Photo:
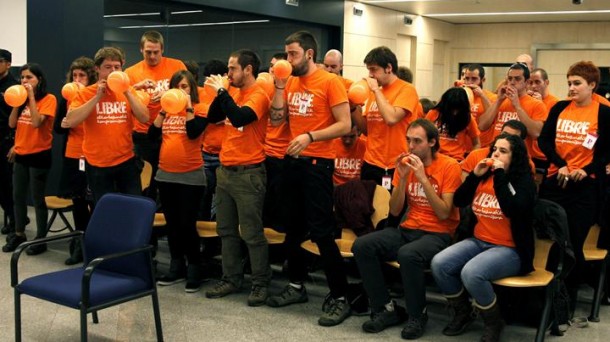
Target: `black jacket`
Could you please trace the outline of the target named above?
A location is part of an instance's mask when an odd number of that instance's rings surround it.
[[[509,187],[509,178],[503,169],[497,169],[492,173],[488,172],[481,177],[476,176],[472,171],[457,190],[454,196],[454,204],[459,207],[464,207],[470,205],[474,199],[477,187],[482,180],[493,175],[494,188],[495,194],[503,214],[510,219],[512,238],[515,243],[516,249],[521,261],[520,274],[526,274],[534,270],[533,265],[534,251],[535,253],[534,235],[532,227],[533,211],[536,198],[536,187],[532,176],[524,176],[510,182],[515,192],[514,195]]]

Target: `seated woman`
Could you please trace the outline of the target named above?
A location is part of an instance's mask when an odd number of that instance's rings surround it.
[[[491,283],[494,280],[519,274],[526,274],[533,271],[534,242],[531,224],[536,190],[525,144],[520,137],[501,133],[491,145],[490,155],[479,162],[454,195],[454,205],[461,207],[471,205],[478,221],[474,228],[474,236],[457,243],[438,253],[433,259],[431,264],[433,276],[442,292],[447,298],[454,311],[454,316],[442,333],[451,336],[461,334],[474,319],[469,297],[473,297],[473,304],[482,314],[485,326],[485,333],[480,341],[497,341],[504,325]]]
[[[454,87],[447,90],[442,96],[438,104],[426,114],[426,119],[434,122],[438,129],[440,134],[440,148],[438,152],[456,159],[458,162],[463,160],[468,153],[474,149],[480,148],[480,132],[477,124],[471,114],[471,107],[468,95],[470,88]]]

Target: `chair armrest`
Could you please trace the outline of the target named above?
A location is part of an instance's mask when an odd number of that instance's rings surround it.
[[[25,242],[19,245],[13,253],[11,257],[11,286],[14,287],[18,284],[18,262],[21,255],[24,250],[31,246],[51,242],[62,240],[83,235],[83,231],[73,231],[75,232],[66,233],[38,239]]]
[[[151,244],[143,247],[123,252],[116,253],[102,256],[94,259],[86,265],[81,284],[82,289],[81,292],[82,297],[82,302],[85,307],[88,307],[89,303],[89,291],[91,278],[94,272],[99,265],[109,260],[115,259],[148,251],[149,258],[153,257],[151,254],[154,248]]]

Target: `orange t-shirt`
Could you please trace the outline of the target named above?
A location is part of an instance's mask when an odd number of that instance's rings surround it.
[[[594,93],[593,96],[593,101],[594,101],[598,102],[602,104],[610,107],[610,101],[604,97],[596,93]]]
[[[345,146],[340,138],[334,139],[334,148],[336,152],[336,156],[334,166],[333,183],[336,185],[340,185],[355,179],[360,179],[361,169],[364,155],[366,148],[366,142],[362,137],[358,137],[354,142],[354,144],[349,148]]]
[[[238,89],[230,94],[233,98],[238,106],[242,107],[246,106],[252,109],[256,114],[258,120],[241,127],[234,127],[228,118],[225,119],[226,131],[219,157],[222,165],[227,166],[246,165],[259,163],[265,161],[264,145],[270,101],[264,89],[259,84],[255,83],[246,89]]]
[[[353,83],[355,83],[352,80],[345,78],[341,76],[339,76],[340,81],[341,80],[345,87],[346,91],[348,91]]]
[[[366,108],[363,115],[366,117],[367,125],[367,151],[365,152],[364,161],[370,164],[381,168],[394,169],[397,155],[407,150],[406,132],[409,124],[417,119],[417,105],[419,102],[419,98],[415,89],[411,84],[397,78],[393,83],[380,89],[386,100],[394,107],[398,107],[408,111],[401,121],[391,126],[386,123],[381,115],[375,98],[375,94],[371,93],[366,103]]]
[[[274,126],[268,121],[266,132],[265,144],[264,146],[266,155],[272,157],[283,159],[286,153],[288,145],[291,140],[291,136],[290,129],[288,123],[285,121],[278,126]]]
[[[202,135],[202,151],[208,154],[214,154],[216,155],[220,153],[222,143],[225,133],[225,121],[223,120],[216,123],[208,123]],[[209,86],[198,87],[199,99],[203,113],[206,117],[209,110],[209,106],[213,101],[216,95],[213,91],[209,90]]]
[[[348,102],[347,93],[343,84],[337,75],[318,69],[311,76],[289,77],[284,94],[289,116],[288,121],[292,139],[303,133],[324,129],[336,122],[332,112],[333,107]],[[336,158],[332,140],[316,141],[308,145],[306,149],[300,155],[304,156],[331,159]]]
[[[444,220],[439,220],[429,202],[425,194],[422,184],[418,181],[413,172],[408,175],[406,187],[406,192],[408,209],[406,220],[401,223],[401,227],[407,229],[419,229],[431,232],[453,234],[459,222],[459,210],[454,205],[448,218]],[[436,157],[430,165],[425,168],[425,172],[437,195],[454,193],[461,184],[461,172],[459,164],[453,158],[437,153]],[[393,182],[394,187],[398,186],[399,180],[398,172],[395,172]]]
[[[587,107],[577,107],[573,101],[560,113],[557,122],[555,142],[555,148],[558,155],[566,161],[569,172],[582,168],[591,163],[593,159],[593,150],[583,146],[588,133],[597,135],[598,127],[598,120],[599,102],[593,101]],[[556,165],[551,164],[548,171],[548,175],[551,176],[557,173],[558,169]]]
[[[493,138],[500,134],[504,123],[510,120],[520,120],[516,111],[509,99],[505,99],[498,109],[498,112],[490,129],[493,129]],[[548,115],[547,109],[543,102],[535,99],[528,95],[524,95],[520,97],[520,105],[532,120],[544,122]],[[540,151],[536,152],[532,147],[534,140],[529,134],[525,141],[530,157],[544,159],[545,157]]]
[[[83,141],[84,137],[84,131],[82,123],[78,125],[69,129],[69,131],[66,144],[65,157],[76,159],[83,157],[82,146]],[[68,101],[68,108],[70,107],[71,101]]]
[[[533,153],[532,154],[536,158],[542,160],[547,160],[546,157],[543,152],[539,148],[537,139],[535,139],[532,144],[532,149]],[[547,109],[547,116],[551,109],[559,100],[558,98],[550,94],[547,97],[542,100],[545,105]]]
[[[424,118],[426,114],[424,112],[423,105],[419,101],[418,104],[416,110],[417,118]]]
[[[116,94],[107,88],[105,93],[88,117],[82,123],[84,130],[84,138],[82,146],[83,153],[88,163],[97,167],[109,167],[118,165],[134,157],[132,136],[133,124],[132,112],[128,101],[124,94]],[[79,90],[78,96],[70,103],[70,110],[80,107],[97,95],[98,83]],[[130,90],[134,95],[136,91]]]
[[[475,196],[472,203],[472,209],[477,218],[477,222],[474,228],[474,235],[477,239],[498,245],[510,247],[516,247],[512,237],[512,233],[509,218],[505,216],[500,207],[494,188],[493,176],[481,181],[476,189]]]
[[[473,145],[472,140],[478,137],[480,134],[477,123],[472,116],[469,125],[463,130],[457,133],[455,137],[451,138],[445,130],[440,135],[440,147],[439,152],[449,156],[459,161],[463,160],[466,153],[470,152]],[[430,110],[426,116],[427,119],[433,122],[438,126],[437,120],[440,114],[436,109]]]
[[[168,90],[170,80],[173,74],[178,71],[187,69],[182,61],[175,59],[166,57],[162,57],[160,62],[153,67],[149,66],[145,61],[141,61],[126,69],[125,72],[129,76],[130,82],[133,85],[146,79],[150,79],[156,82],[156,86],[145,90],[152,96],[160,92],[164,92]],[[141,123],[134,118],[134,131],[141,133],[147,133],[148,129],[155,119],[161,109],[160,101],[156,102],[151,101],[148,105],[150,120],[146,123]]]
[[[167,113],[162,125],[162,141],[159,158],[159,169],[167,172],[182,173],[193,171],[203,166],[203,160],[200,151],[200,139],[191,139],[187,136],[186,125],[186,111],[184,110],[177,114],[173,114]],[[195,116],[205,117],[202,110],[203,105],[200,103],[193,105]]]
[[[37,128],[33,127],[31,117],[29,105],[25,106],[20,115],[17,122],[15,137],[14,152],[19,155],[27,155],[51,149],[52,145],[52,137],[53,121],[56,112],[57,100],[53,94],[48,94],[44,97],[35,103],[39,114],[46,117],[42,125]],[[7,156],[0,156],[4,158]]]
[[[480,116],[484,114],[486,110],[484,106],[483,101],[480,96],[475,95],[473,103],[471,105],[471,113],[476,120],[478,125]],[[486,147],[491,144],[494,138],[494,133],[492,127],[485,131],[481,131],[480,138],[480,142],[482,147]],[[497,98],[496,94],[490,91],[483,89],[483,91],[491,103],[495,102]]]

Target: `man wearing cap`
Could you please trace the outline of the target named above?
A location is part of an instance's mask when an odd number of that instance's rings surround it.
[[[12,164],[7,156],[14,144],[14,129],[9,128],[8,123],[8,119],[12,109],[4,100],[4,92],[11,86],[18,84],[18,82],[9,72],[12,60],[12,55],[10,51],[4,49],[0,49],[0,185],[0,205],[8,220],[5,225],[1,229],[1,234],[8,234],[14,231],[14,219],[12,189]]]

